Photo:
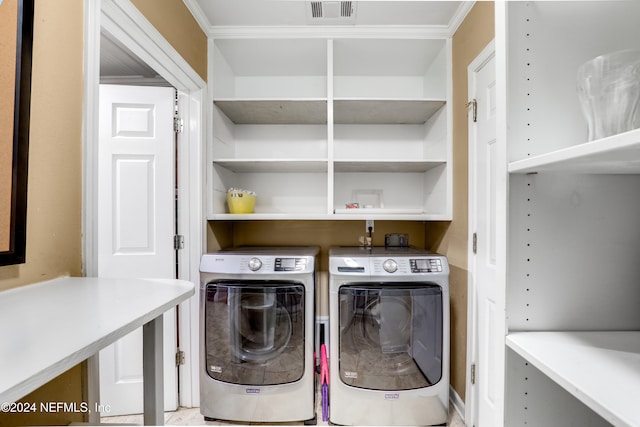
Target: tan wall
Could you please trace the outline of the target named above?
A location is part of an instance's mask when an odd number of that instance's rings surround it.
[[[201,29],[185,5],[182,0],[132,0],[133,4],[138,8],[163,36],[181,55],[201,77],[205,82],[207,79],[207,37]]]
[[[467,291],[468,199],[468,129],[465,105],[467,101],[467,67],[471,62],[494,37],[494,2],[482,1],[476,3],[453,37],[453,164],[453,221],[449,223],[438,223],[427,226],[426,241],[429,248],[447,256],[451,267],[450,285],[451,313],[451,384],[461,398],[465,398],[466,384],[467,320]]]
[[[82,92],[83,6],[80,0],[35,0],[31,116],[29,154],[26,257],[26,264],[0,267],[0,289],[6,289],[66,275],[81,275],[81,198],[82,178],[81,171],[82,135]],[[24,399],[31,402],[52,400],[70,402],[82,402],[82,369],[80,364]],[[37,414],[33,416],[17,416],[0,413],[0,426],[13,426],[27,423],[48,424],[82,420],[82,414]],[[48,319],[42,319],[44,328]]]
[[[78,276],[82,274],[82,128],[83,82],[83,0],[35,0],[32,94],[29,161],[26,264],[0,267],[0,291],[65,275]],[[24,398],[25,402],[53,401],[70,402],[83,402],[84,365],[78,365]],[[162,32],[167,39],[185,40],[176,48],[202,77],[206,79],[206,41],[187,43],[186,38],[199,33],[204,37],[196,22],[165,26]],[[61,425],[83,420],[84,415],[70,413],[48,414],[37,413],[26,415],[0,414],[0,427],[23,425]],[[156,10],[152,12],[155,19],[185,15],[177,10],[186,9],[181,0],[153,0]]]

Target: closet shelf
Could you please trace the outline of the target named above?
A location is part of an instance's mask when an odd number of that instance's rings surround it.
[[[327,100],[323,98],[301,98],[299,99],[215,99],[214,103],[234,124],[327,124]],[[431,99],[397,99],[375,98],[343,98],[333,100],[334,116],[334,123],[339,124],[423,124],[437,112],[445,104],[445,100]]]
[[[347,98],[337,98],[333,100],[334,114],[334,122],[337,124],[423,124],[437,112],[445,104],[445,100],[423,99]]]
[[[327,124],[327,100],[322,98],[301,98],[299,99],[215,99],[214,103],[234,124]]]
[[[602,174],[640,174],[640,128],[628,132],[558,150],[548,153],[509,163],[509,172],[520,174],[543,172],[560,172]]]
[[[310,159],[220,159],[212,161],[214,165],[221,166],[233,172],[240,173],[313,173],[322,172],[326,173],[328,169],[328,164],[327,160]]]
[[[290,213],[264,213],[258,212],[250,214],[232,214],[228,213],[216,214],[208,216],[206,220],[233,221],[272,220],[363,220],[367,219],[380,220],[423,221],[450,221],[451,217],[445,214],[436,214],[424,213],[417,209],[378,209],[374,208],[370,209],[363,208],[361,209],[348,209],[352,212],[347,212],[347,209],[336,209],[334,214],[294,212]]]
[[[368,160],[334,160],[334,166],[335,172],[414,172],[418,173],[427,171],[438,166],[447,164],[445,160],[424,161],[386,160]]]
[[[640,331],[600,331],[598,332],[519,332],[509,334],[506,339],[507,346],[513,350],[609,422],[617,426],[640,426],[640,413],[637,409],[637,392],[640,381]]]

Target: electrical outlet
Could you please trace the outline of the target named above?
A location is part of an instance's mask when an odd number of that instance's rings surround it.
[[[369,229],[372,233],[374,230],[374,220],[366,220],[365,231],[368,232],[369,232]]]

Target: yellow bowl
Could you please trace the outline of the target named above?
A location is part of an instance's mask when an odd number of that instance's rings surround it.
[[[256,200],[256,196],[245,192],[233,191],[227,192],[227,201],[230,213],[235,214],[240,214],[253,213],[255,205]]]

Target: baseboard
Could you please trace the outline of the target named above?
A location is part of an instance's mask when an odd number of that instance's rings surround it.
[[[452,386],[450,386],[450,391],[449,396],[451,404],[458,414],[465,423],[465,404],[458,394]]]

